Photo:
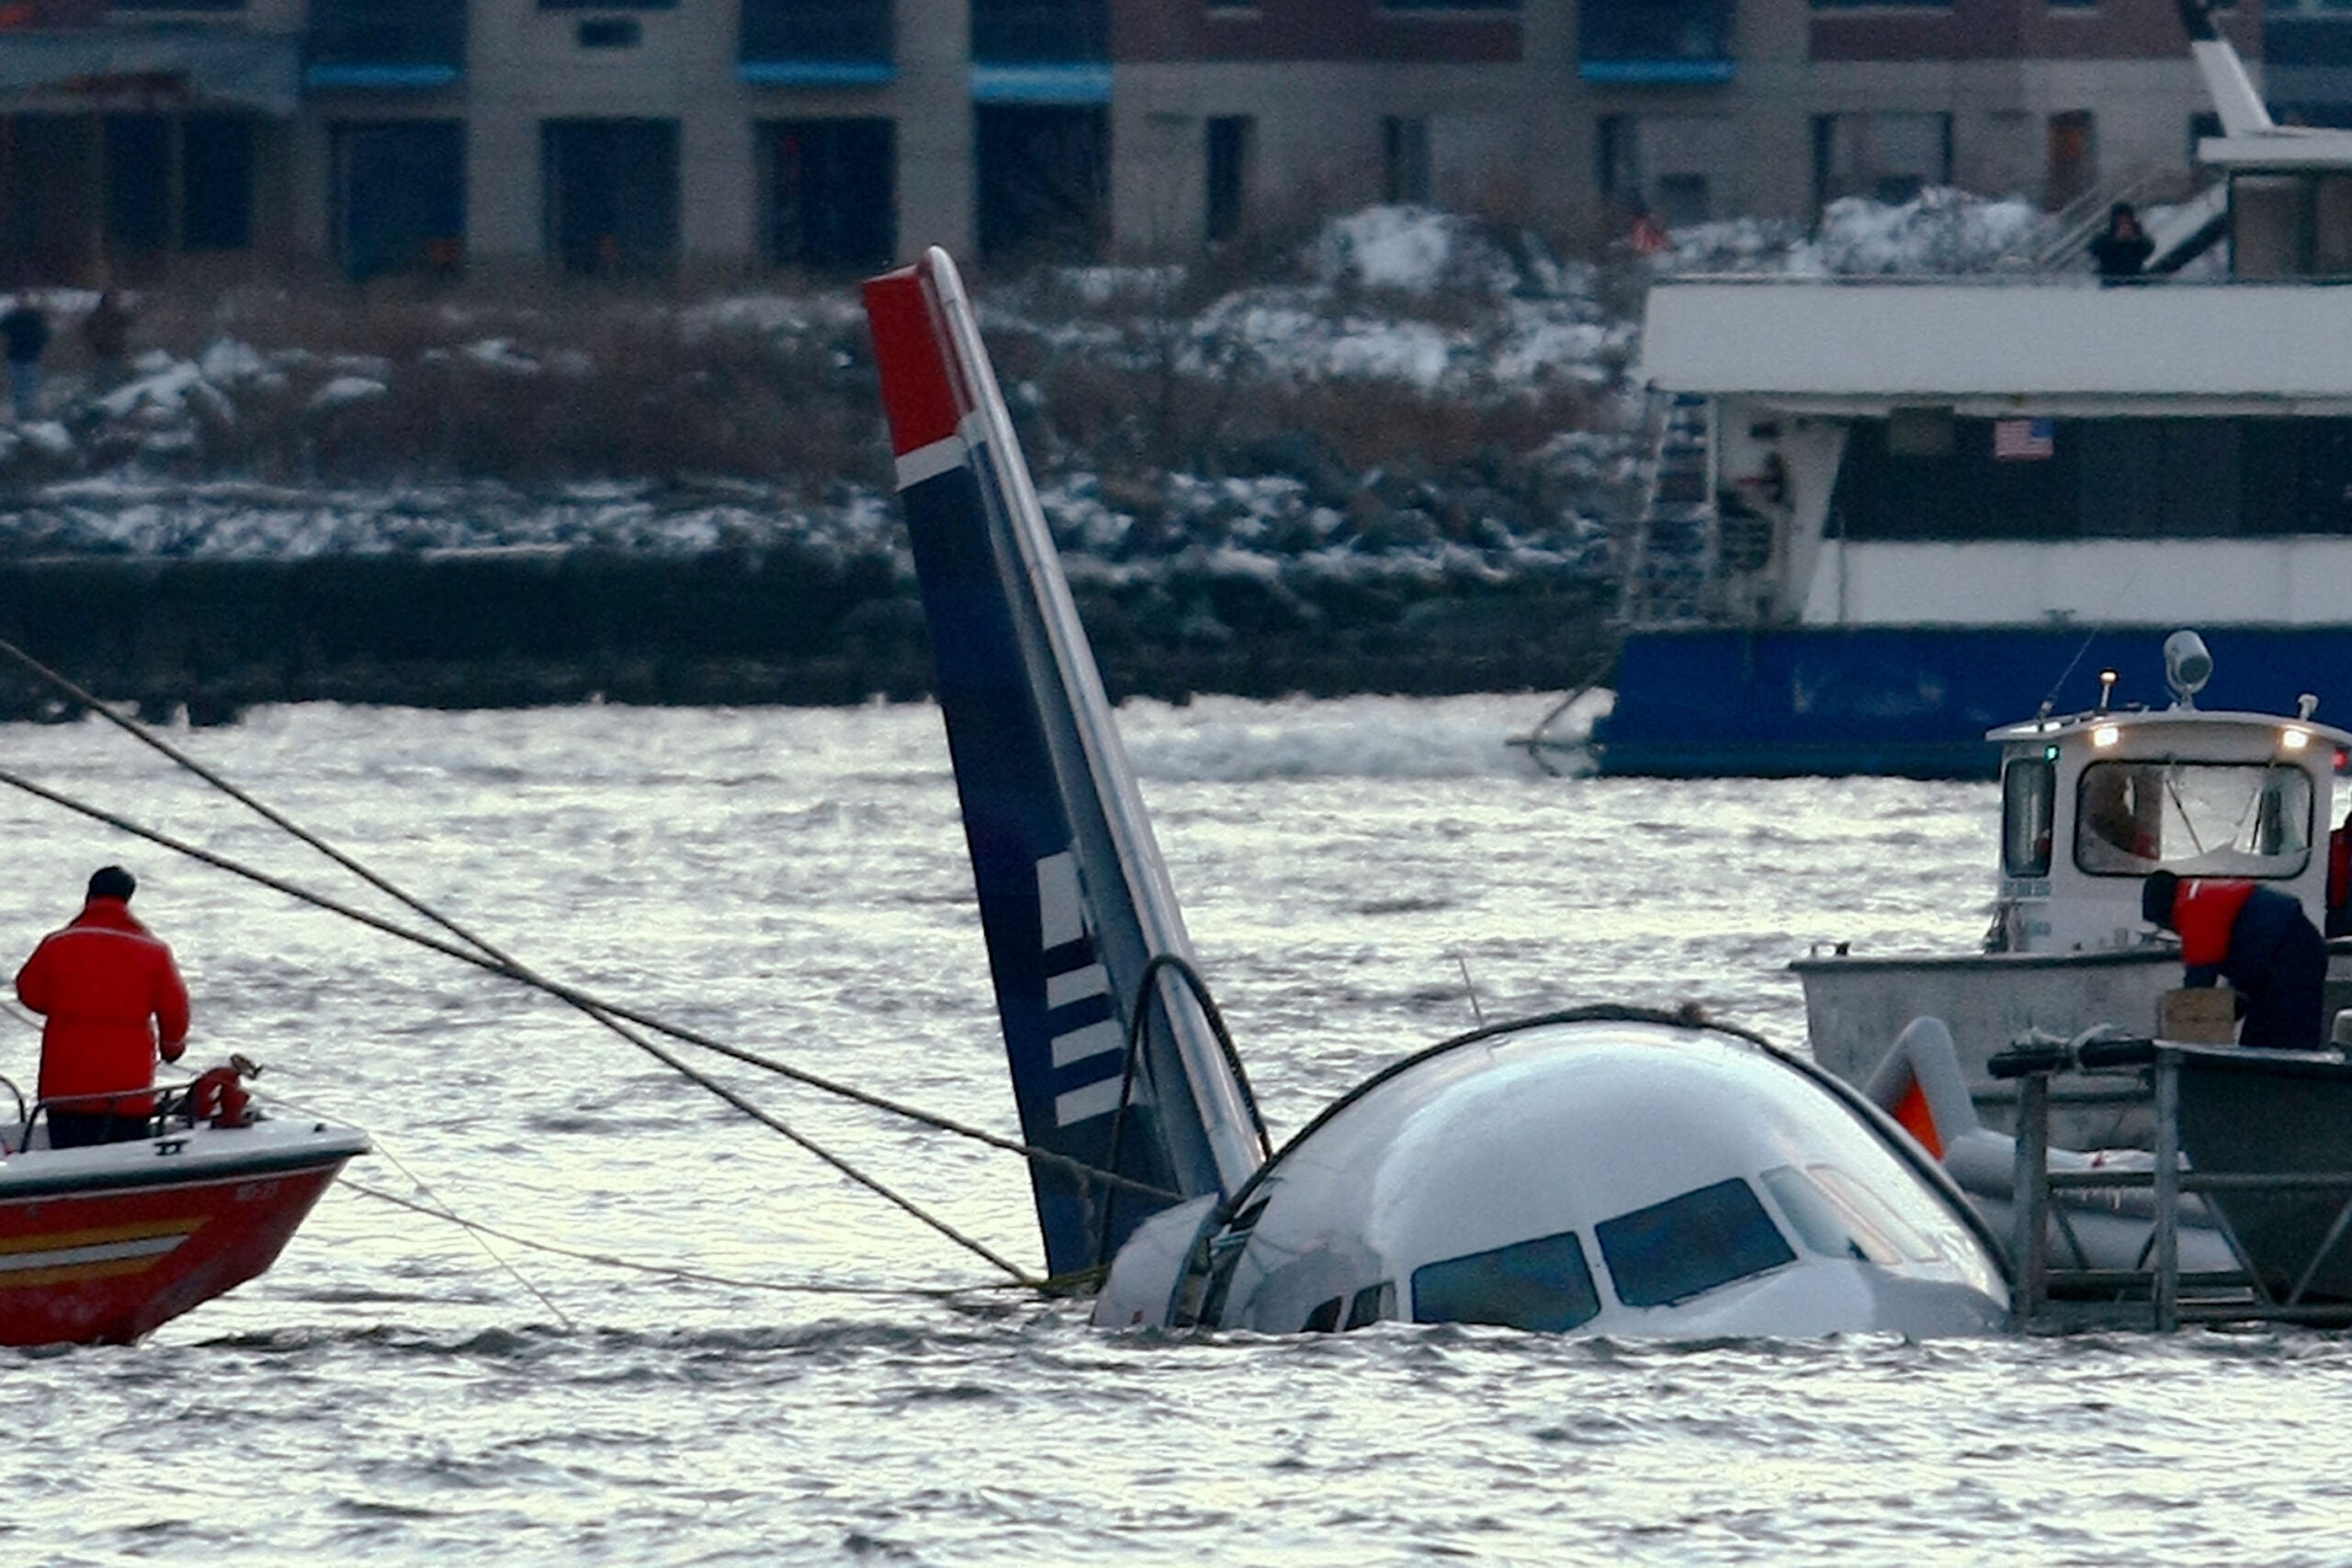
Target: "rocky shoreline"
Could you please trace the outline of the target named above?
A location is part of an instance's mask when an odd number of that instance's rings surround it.
[[[0,635],[109,701],[134,705],[145,717],[221,724],[255,705],[318,701],[446,708],[508,708],[602,701],[635,705],[829,705],[922,698],[930,690],[929,650],[911,580],[893,556],[781,548],[671,558],[593,550],[512,549],[279,560],[58,558],[0,561]],[[1585,573],[1456,574],[1374,581],[1355,574],[1220,572],[1202,565],[1145,572],[1076,571],[1075,591],[1112,695],[1180,699],[1206,692],[1263,697],[1384,693],[1416,694],[1566,688],[1594,678],[1609,653],[1602,592]],[[71,720],[77,711],[28,672],[0,670],[0,720]]]

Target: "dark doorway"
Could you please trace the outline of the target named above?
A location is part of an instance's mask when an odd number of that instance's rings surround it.
[[[172,121],[162,115],[108,115],[103,121],[103,158],[107,249],[113,259],[133,261],[161,253],[170,245],[172,235]]]
[[[896,250],[895,125],[886,118],[831,118],[769,122],[761,127],[766,256],[772,265],[822,270],[872,269],[888,265]]]
[[[978,250],[989,261],[1045,259],[1091,260],[1100,254],[1107,232],[1109,130],[1107,110],[1098,107],[982,105],[976,109]]]
[[[228,115],[192,115],[182,121],[181,245],[185,251],[240,250],[252,244],[255,161],[255,123],[251,118]]]
[[[679,230],[678,122],[665,119],[571,119],[542,122],[546,250],[571,275],[588,276],[643,275],[665,271],[675,264]]]
[[[1205,197],[1204,234],[1211,243],[1230,240],[1241,231],[1247,215],[1249,170],[1254,127],[1251,116],[1219,116],[1205,120]]]
[[[1427,203],[1430,197],[1430,126],[1426,117],[1385,117],[1382,123],[1383,198],[1389,203]]]
[[[0,263],[6,284],[53,283],[89,277],[97,259],[96,243],[101,228],[102,152],[100,121],[89,116],[26,115],[0,118]]]
[[[2095,121],[2092,111],[2083,110],[2052,114],[2047,120],[2047,206],[2054,211],[2089,191],[2098,180],[2098,155]]]
[[[332,129],[337,258],[353,279],[415,271],[454,271],[462,260],[465,226],[464,137],[458,121],[342,122]]]

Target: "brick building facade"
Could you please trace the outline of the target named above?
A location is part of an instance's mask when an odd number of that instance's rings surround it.
[[[873,267],[931,242],[985,258],[1182,252],[1267,220],[1386,197],[1520,211],[1540,220],[1611,221],[1639,201],[1675,221],[1738,213],[1801,217],[1844,193],[1897,197],[1929,182],[2060,200],[2135,170],[2182,178],[2203,95],[2165,0],[0,0],[0,267],[16,280],[148,276],[171,267],[323,260],[357,277],[438,269],[549,267],[584,275]],[[2249,0],[2232,23],[2252,59],[2263,20]]]

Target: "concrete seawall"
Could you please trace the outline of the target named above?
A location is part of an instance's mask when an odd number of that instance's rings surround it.
[[[930,658],[917,599],[889,557],[789,550],[679,557],[582,550],[326,557],[300,561],[65,558],[0,561],[0,635],[111,701],[130,701],[155,718],[184,706],[195,722],[223,722],[251,705],[318,700],[454,708],[520,707],[600,700],[643,705],[830,705],[926,695]],[[1421,694],[1560,688],[1591,678],[1607,651],[1601,589],[1572,575],[1408,581],[1323,576],[1280,581],[1173,570],[1140,575],[1077,573],[1077,598],[1114,695]],[[0,671],[0,719],[59,718],[72,712],[30,676]]]

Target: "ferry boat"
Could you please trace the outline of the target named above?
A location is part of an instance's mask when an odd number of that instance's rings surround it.
[[[1916,955],[1858,953],[1843,942],[1792,964],[1804,989],[1810,1044],[1820,1066],[1862,1085],[1916,1018],[1938,1018],[1950,1027],[1970,1092],[1991,1123],[2010,1124],[2016,1088],[1989,1075],[1989,1059],[2030,1032],[2066,1038],[2102,1024],[2143,1036],[2158,1030],[2160,999],[2183,980],[2177,941],[2154,931],[2141,919],[2141,888],[2150,872],[2256,879],[2298,898],[2316,928],[2326,930],[2333,792],[2338,763],[2352,751],[2352,732],[2317,721],[2315,699],[2301,695],[2286,713],[2199,708],[2197,696],[2225,671],[2195,632],[2177,631],[2163,641],[2171,703],[2148,707],[2111,667],[2096,672],[2101,696],[2090,708],[2063,715],[2047,709],[1984,735],[2003,783],[1994,920],[1980,952]],[[2092,1081],[2071,1087],[2053,1122],[2052,1137],[2072,1148],[2120,1146],[2145,1139],[2144,1118],[2126,1109],[2139,1095]],[[2352,1005],[2352,943],[2330,954],[2327,1012]]]
[[[370,1147],[363,1133],[329,1122],[257,1116],[230,1067],[215,1069],[176,1090],[158,1090],[158,1109],[136,1140],[61,1149],[49,1146],[45,1101],[28,1110],[18,1099],[18,1124],[0,1145],[0,1345],[17,1347],[71,1343],[127,1343],[267,1269],[345,1162]]]
[[[2217,657],[2216,705],[2282,712],[2304,691],[2352,692],[2352,131],[2278,126],[2198,0],[2180,6],[2222,127],[2197,150],[2214,184],[2148,227],[2156,248],[2144,275],[2108,286],[2086,270],[1924,279],[1763,276],[1661,278],[1647,298],[1643,369],[1667,409],[1651,492],[1628,566],[1615,710],[1593,732],[1595,762],[1604,773],[1678,776],[1861,773],[1982,778],[1992,761],[1978,738],[2018,713],[2091,708],[2098,670],[2117,669],[2126,689],[2154,689],[2163,630],[2198,624]],[[2221,246],[2221,276],[2191,281],[2180,269]]]

